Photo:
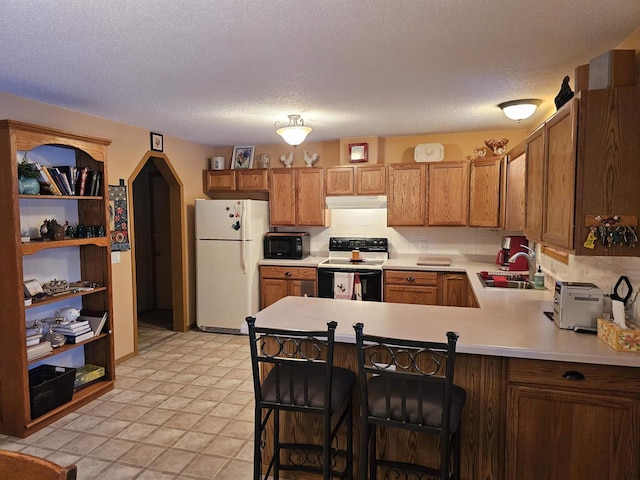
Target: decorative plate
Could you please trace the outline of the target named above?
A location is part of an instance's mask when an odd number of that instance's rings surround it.
[[[415,147],[414,158],[415,162],[438,162],[443,160],[444,156],[444,148],[442,144],[438,143],[431,143],[429,144],[420,144]]]

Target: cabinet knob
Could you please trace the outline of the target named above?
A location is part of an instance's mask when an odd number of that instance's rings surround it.
[[[288,277],[291,276],[291,272],[286,272],[285,275],[286,276]]]
[[[408,278],[407,276],[407,281],[412,282],[416,281],[415,280],[415,277],[411,276],[409,276]]]
[[[585,379],[584,375],[581,372],[577,371],[566,371],[562,376],[562,378],[570,380],[583,380]]]

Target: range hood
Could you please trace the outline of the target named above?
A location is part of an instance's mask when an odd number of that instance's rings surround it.
[[[387,196],[381,195],[379,196],[327,196],[326,199],[327,208],[332,209],[364,209],[366,208],[373,209],[387,208]]]

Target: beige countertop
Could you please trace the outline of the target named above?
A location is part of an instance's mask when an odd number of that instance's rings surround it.
[[[412,270],[466,272],[481,308],[448,307],[353,301],[317,298],[287,297],[256,314],[257,324],[276,328],[325,329],[327,321],[334,320],[338,322],[336,340],[340,342],[355,343],[352,323],[363,322],[366,334],[422,340],[444,340],[446,331],[452,330],[459,333],[458,351],[462,353],[585,363],[640,367],[640,353],[615,351],[594,335],[577,333],[571,330],[562,330],[544,316],[543,311],[552,311],[553,293],[550,288],[543,290],[509,290],[483,288],[476,273],[483,270],[495,270],[495,264],[467,256],[446,256],[453,260],[450,267],[416,266],[418,254],[389,259],[384,269],[408,269]],[[313,263],[302,264],[298,261],[292,265],[313,266]],[[324,258],[313,257],[318,264]],[[244,321],[241,330],[247,333]]]
[[[312,254],[303,259],[298,260],[276,259],[264,259],[259,261],[258,265],[272,266],[305,267],[317,267],[318,264],[327,259],[327,255],[324,255],[312,253]]]

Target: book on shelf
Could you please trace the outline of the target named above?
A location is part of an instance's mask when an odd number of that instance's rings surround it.
[[[50,167],[50,171],[51,171],[59,187],[63,194],[63,195],[70,196],[72,195],[69,181],[66,175],[61,172],[57,167]]]
[[[88,321],[78,319],[76,321],[64,324],[52,324],[53,329],[55,330],[76,331],[85,330],[90,327]]]
[[[76,173],[77,167],[73,166],[62,165],[53,167],[60,173],[63,182],[68,192],[68,195],[75,195]]]
[[[92,330],[89,329],[89,330],[83,333],[79,334],[70,335],[68,334],[63,334],[65,335],[67,339],[67,343],[71,343],[73,344],[82,342],[89,339],[94,338],[94,334]],[[62,333],[64,332],[59,332]]]
[[[49,341],[44,341],[32,346],[27,346],[27,357],[28,361],[45,356],[49,354],[54,350]]]
[[[74,385],[74,388],[77,388],[85,386],[94,381],[105,376],[105,367],[90,364],[86,364],[76,370]]]
[[[68,337],[73,337],[81,335],[83,335],[86,333],[92,333],[92,330],[87,325],[87,327],[81,330],[71,330],[65,329],[53,328],[53,332],[58,333],[60,333]]]
[[[38,180],[41,187],[41,191],[46,194],[55,194],[54,190],[51,184],[51,180],[49,178],[45,173],[42,167],[39,163],[36,162],[32,164],[32,169],[39,171],[39,176]]]
[[[89,169],[88,167],[84,167],[78,171],[78,178],[77,182],[79,183],[78,191],[78,195],[83,196],[85,195],[86,186]]]
[[[26,345],[29,346],[36,345],[41,342],[39,341],[43,338],[41,334],[36,334],[38,335],[34,335],[28,336],[26,338]]]
[[[58,187],[57,184],[54,179],[53,176],[46,166],[42,165],[41,167],[41,171],[46,177],[51,190],[52,191],[54,195],[60,196],[63,194],[62,193]]]
[[[89,171],[87,181],[87,185],[85,185],[85,189],[86,195],[91,196],[97,196],[98,194],[101,172],[95,170]]]
[[[82,320],[88,322],[95,336],[98,336],[102,331],[106,322],[108,313],[105,311],[82,309],[78,318],[78,320]]]

